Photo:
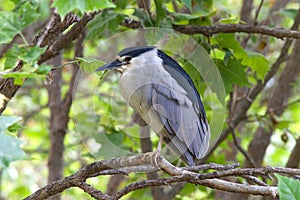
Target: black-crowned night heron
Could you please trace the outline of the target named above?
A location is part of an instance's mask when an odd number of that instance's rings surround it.
[[[189,165],[194,165],[195,160],[202,158],[208,149],[210,137],[210,129],[206,118],[206,114],[200,96],[193,83],[190,77],[176,61],[157,48],[152,46],[144,46],[140,47],[133,47],[124,49],[119,53],[114,61],[98,68],[96,71],[113,69],[121,73],[119,84],[122,95],[126,101],[134,110],[161,138],[157,149],[160,151],[162,139],[166,143],[168,147]]]

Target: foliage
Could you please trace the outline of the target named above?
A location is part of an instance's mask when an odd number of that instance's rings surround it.
[[[278,174],[276,176],[278,179],[279,195],[280,199],[285,200],[296,200],[299,198],[300,194],[300,189],[299,191],[300,185],[300,181],[295,179],[282,176]]]
[[[25,157],[25,153],[24,152],[20,147],[20,146],[22,142],[14,136],[11,134],[17,131],[19,127],[15,124],[21,119],[19,117],[1,116],[0,117],[0,167],[6,167],[10,164],[9,163],[15,160],[21,159]]]
[[[63,0],[55,0],[52,6],[57,8],[58,9],[58,13],[63,17],[69,12],[78,10],[80,14],[83,14],[85,12],[95,11],[101,9],[109,8],[113,8],[116,6],[109,0],[98,1],[88,0],[82,1],[78,0],[74,2],[75,1]]]
[[[38,5],[33,1],[26,2],[20,1],[21,2],[16,1],[17,3],[13,11],[0,11],[0,20],[4,23],[1,23],[0,28],[0,33],[1,35],[0,44],[7,43],[11,42],[13,38],[14,38],[16,34],[22,34],[21,31],[26,27],[33,22],[38,18],[40,14],[36,11]]]

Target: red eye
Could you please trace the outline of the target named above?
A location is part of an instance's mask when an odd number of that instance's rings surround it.
[[[125,63],[126,62],[130,62],[132,58],[133,57],[127,56],[124,58]]]

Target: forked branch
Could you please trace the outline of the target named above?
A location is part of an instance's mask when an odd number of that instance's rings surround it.
[[[182,182],[188,182],[193,184],[206,186],[215,189],[227,191],[229,192],[278,197],[278,188],[262,182],[256,177],[265,176],[275,173],[279,173],[288,176],[295,176],[300,175],[300,170],[296,169],[277,167],[251,168],[237,168],[237,164],[228,165],[208,164],[190,167],[176,167],[161,156],[151,152],[138,155],[116,158],[108,160],[104,160],[92,163],[81,169],[74,174],[58,181],[52,183],[40,189],[25,199],[26,200],[36,199],[34,200],[44,199],[59,193],[71,187],[79,187],[94,198],[97,199],[118,199],[127,194],[133,191],[158,186],[162,186]],[[126,175],[133,172],[148,172],[151,170],[162,171],[171,176],[170,177],[148,180],[141,180],[130,184],[111,195],[105,194],[89,185],[86,182],[87,179],[92,177],[99,176],[117,174],[124,174]],[[252,181],[255,185],[242,184],[226,181],[221,178],[228,177],[250,178],[256,181]]]

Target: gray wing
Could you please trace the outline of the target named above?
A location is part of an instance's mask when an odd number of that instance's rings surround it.
[[[164,138],[167,142],[169,147],[178,154],[190,165],[194,163],[194,159],[198,159],[204,156],[207,150],[210,137],[209,128],[205,117],[201,113],[196,104],[187,97],[187,93],[183,93],[179,91],[171,91],[171,89],[163,85],[155,84],[152,91],[152,101],[151,103],[153,107],[158,113],[163,123],[165,128],[168,133],[168,138]]]

